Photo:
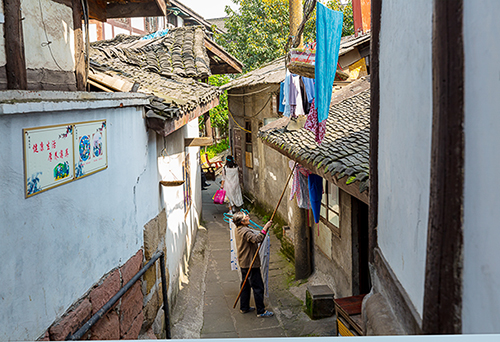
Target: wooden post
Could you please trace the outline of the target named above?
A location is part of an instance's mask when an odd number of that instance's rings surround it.
[[[5,26],[4,24],[5,34],[6,64],[7,84],[7,89],[14,89],[27,90],[27,74],[24,49],[23,32],[22,28],[21,5],[20,0],[4,0]]]
[[[294,36],[297,34],[298,30],[303,18],[303,14],[302,1],[298,0],[290,0],[289,3],[289,12],[290,32],[290,36]],[[303,41],[301,36],[300,38],[300,42],[298,46],[300,48],[304,47],[303,46]]]
[[[75,70],[76,82],[77,90],[84,91],[86,86],[87,81],[85,75],[85,68],[84,49],[82,27],[82,5],[80,0],[72,0],[73,14],[73,22],[75,45]]]

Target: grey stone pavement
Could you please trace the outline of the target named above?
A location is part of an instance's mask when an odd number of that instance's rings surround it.
[[[171,333],[173,339],[202,338],[248,338],[271,337],[328,336],[336,336],[335,316],[319,320],[312,320],[304,313],[306,282],[301,283],[293,280],[293,265],[285,259],[279,251],[281,242],[271,233],[271,253],[269,271],[269,298],[265,300],[267,309],[274,312],[275,316],[271,318],[258,318],[255,312],[244,314],[239,313],[239,302],[233,310],[233,305],[239,292],[240,280],[238,272],[230,269],[230,244],[228,223],[223,221],[223,213],[228,211],[226,206],[213,204],[212,197],[221,182],[217,178],[202,194],[203,203],[202,226],[198,231],[187,274],[182,280],[181,289],[171,310]],[[308,280],[309,284],[322,283],[321,275],[314,275]],[[259,218],[251,214],[252,221],[262,223]],[[251,304],[253,306],[253,294]]]

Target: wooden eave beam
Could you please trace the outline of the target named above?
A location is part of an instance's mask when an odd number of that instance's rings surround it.
[[[163,1],[161,0],[154,0],[156,1],[138,2],[130,2],[125,4],[116,2],[108,3],[106,9],[107,18],[118,18],[141,17],[151,17],[166,16],[166,8],[159,5],[158,1]]]
[[[229,65],[234,71],[233,73],[241,73],[242,71],[243,66],[240,62],[235,59],[209,39],[205,37],[205,45],[206,49],[218,57],[223,61]]]

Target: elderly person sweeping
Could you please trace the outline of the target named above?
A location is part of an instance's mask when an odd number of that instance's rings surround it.
[[[240,309],[240,313],[246,313],[254,311],[255,307],[250,307],[250,301],[251,289],[253,289],[255,304],[257,308],[257,317],[265,318],[274,316],[273,313],[265,309],[264,300],[264,286],[260,269],[260,258],[256,258],[252,266],[252,261],[258,250],[258,244],[262,242],[266,236],[268,229],[272,225],[272,221],[267,222],[260,233],[257,233],[249,227],[250,219],[248,215],[242,212],[236,212],[233,217],[233,223],[236,225],[235,238],[238,256],[238,261],[241,271],[242,279],[246,279],[248,271],[250,272],[247,282],[242,281],[241,285]]]

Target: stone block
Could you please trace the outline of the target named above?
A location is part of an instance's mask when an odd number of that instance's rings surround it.
[[[166,211],[167,210],[163,209],[158,216],[158,235],[160,240],[162,240],[165,238],[167,226],[167,218]]]
[[[90,300],[92,304],[92,315],[96,313],[100,309],[120,290],[120,275],[117,269],[116,271],[111,272],[101,285],[91,290],[90,295]]]
[[[120,330],[122,333],[129,330],[134,320],[141,311],[142,313],[143,301],[143,295],[140,287],[140,283],[136,282],[132,287],[122,298],[120,310]]]
[[[92,305],[90,301],[86,298],[73,310],[67,313],[60,321],[49,328],[49,334],[51,340],[64,340],[69,335],[74,333],[91,317],[92,311]]]
[[[308,315],[311,319],[318,319],[333,316],[335,309],[334,298],[334,294],[330,287],[326,285],[312,285],[307,287],[306,294],[306,311]]]
[[[134,340],[138,339],[144,319],[144,315],[142,311],[141,311],[134,320],[129,330],[124,333],[122,332],[122,339],[127,339]]]
[[[157,281],[156,264],[155,262],[155,265],[153,265],[145,272],[143,276],[143,280],[145,283],[146,287],[146,291],[145,295],[149,294],[152,288],[153,288]]]
[[[114,311],[110,311],[99,320],[90,330],[91,335],[90,340],[118,340],[120,337],[120,327],[118,314]]]
[[[129,281],[139,272],[142,267],[143,259],[143,252],[141,248],[134,256],[133,256],[121,267],[122,281],[122,286],[123,286]]]
[[[158,308],[159,297],[157,291],[154,291],[151,297],[147,303],[145,304],[143,308],[144,318],[143,328],[147,328],[151,326],[152,325],[157,314]]]
[[[160,242],[158,226],[158,219],[154,218],[147,223],[144,227],[144,247],[145,261],[149,261],[156,251]]]

